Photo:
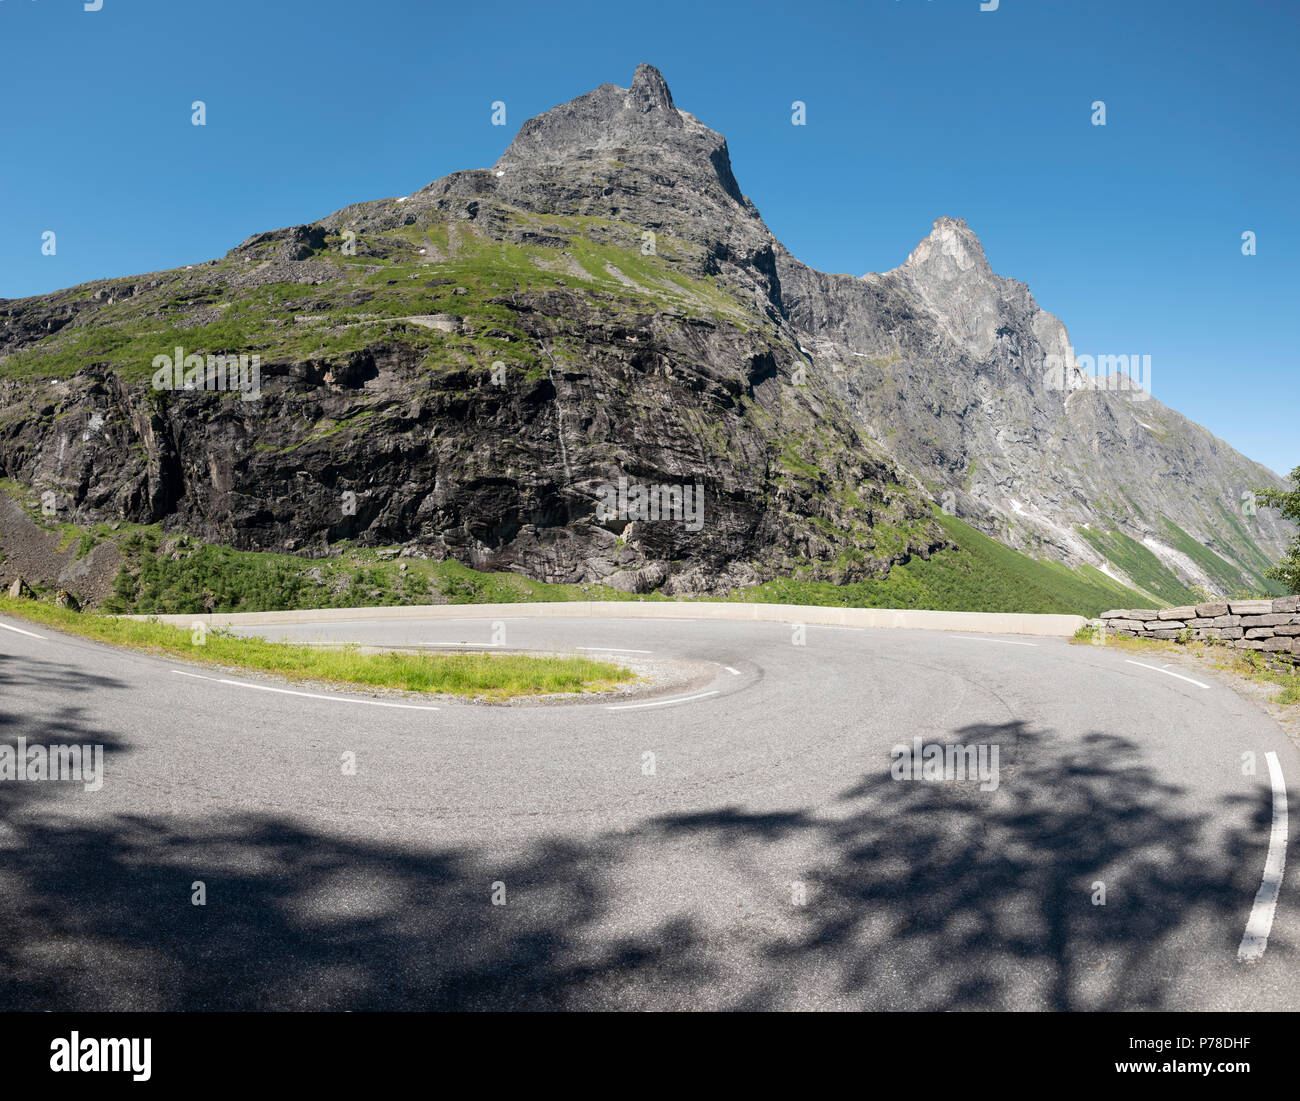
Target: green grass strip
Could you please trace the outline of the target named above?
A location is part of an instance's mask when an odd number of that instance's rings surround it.
[[[101,642],[206,665],[271,673],[291,679],[304,679],[365,688],[384,688],[500,700],[512,697],[604,691],[633,679],[634,673],[622,667],[577,656],[539,656],[504,654],[458,654],[362,653],[358,647],[324,648],[238,636],[220,629],[208,630],[203,644],[196,644],[191,630],[150,620],[131,620],[72,611],[36,601],[0,596],[0,612]]]

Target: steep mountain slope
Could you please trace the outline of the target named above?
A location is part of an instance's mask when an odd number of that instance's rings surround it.
[[[642,64],[628,90],[608,84],[527,122],[493,169],[454,173],[406,197],[352,205],[313,224],[253,236],[219,261],[0,304],[0,474],[40,491],[64,520],[156,522],[241,549],[322,555],[341,542],[408,546],[409,552],[564,583],[604,582],[632,592],[719,593],[797,573],[805,581],[861,582],[953,543],[926,500],[945,498],[975,527],[1061,561],[1096,563],[1150,591],[1257,587],[1257,571],[1280,549],[1285,527],[1269,514],[1239,522],[1230,511],[1240,491],[1277,480],[1167,409],[1131,396],[1044,388],[1042,354],[1069,350],[1063,326],[1036,306],[1023,285],[993,275],[965,224],[942,219],[900,270],[863,279],[818,273],[790,257],[737,187],[724,138],[676,107],[660,73]],[[259,396],[153,388],[155,357],[191,353],[260,355]],[[618,481],[704,491],[702,524],[599,511]]]
[[[1134,385],[1144,381],[1135,355],[1128,370],[1099,375],[1077,360],[1062,322],[1039,308],[1025,284],[993,274],[977,236],[960,220],[942,217],[901,267],[887,273],[854,277],[814,272],[781,250],[777,258],[783,305],[823,376],[831,377],[865,429],[968,522],[1015,547],[1070,563],[1092,563],[1174,602],[1190,596],[1189,584],[1220,593],[1271,587],[1261,573],[1279,558],[1291,529],[1276,512],[1251,508],[1253,490],[1283,485],[1274,473],[1247,458]]]

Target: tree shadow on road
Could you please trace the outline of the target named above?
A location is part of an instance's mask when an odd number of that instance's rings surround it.
[[[624,832],[548,836],[503,853],[490,845],[401,847],[306,825],[291,815],[117,816],[67,814],[34,785],[0,785],[4,847],[0,884],[0,1009],[520,1009],[624,1007],[785,1007],[817,1003],[869,1009],[1162,1008],[1190,950],[1233,954],[1263,865],[1268,796],[1233,799],[1226,833],[1146,765],[1136,743],[1104,732],[1068,741],[1009,722],[952,731],[949,742],[1002,744],[1005,775],[996,793],[965,782],[898,782],[880,760],[829,806],[762,813],[731,807],[657,817]],[[738,915],[726,892],[745,892],[754,914]],[[792,902],[791,878],[807,882],[807,904]],[[96,730],[94,737],[123,751],[130,739]],[[506,905],[492,905],[493,884],[504,884]],[[679,872],[690,860],[718,875]],[[1098,882],[1106,886],[1106,905],[1094,905]],[[199,881],[207,904],[192,904]]]
[[[831,858],[812,871],[806,920],[797,934],[766,947],[777,975],[794,964],[836,972],[843,1001],[864,1008],[948,1010],[1022,1008],[1062,1010],[1163,1008],[1170,981],[1186,969],[1189,953],[1214,952],[1232,960],[1259,880],[1271,811],[1270,793],[1221,800],[1236,810],[1234,826],[1220,833],[1207,815],[1187,809],[1181,788],[1162,780],[1129,739],[1098,732],[1067,743],[1017,723],[965,727],[939,744],[1000,744],[1013,760],[996,794],[980,790],[977,783],[896,782],[882,767],[843,795],[848,812],[833,822],[789,822],[787,830],[814,829]],[[730,816],[664,822],[669,829],[771,832],[771,825]],[[782,991],[755,988],[744,999],[750,1007],[781,1002]]]

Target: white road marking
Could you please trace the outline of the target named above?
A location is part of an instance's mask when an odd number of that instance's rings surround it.
[[[640,649],[631,649],[607,647],[575,647],[578,651],[612,653],[621,653],[652,654],[652,651]]]
[[[866,628],[850,626],[832,625],[807,623],[802,625],[809,627],[813,627],[821,629],[849,630],[850,631],[862,631]]]
[[[0,628],[15,632],[23,635],[41,640],[45,640],[45,636],[41,636],[32,632],[2,623],[0,623]]]
[[[693,696],[683,697],[645,703],[626,705],[611,705],[606,709],[614,710],[637,709],[642,708],[662,706],[701,699],[719,694],[717,690],[713,690]]]
[[[1211,686],[1190,678],[1150,664],[1134,661],[1130,659],[1126,659],[1127,663],[1132,664],[1158,672],[1182,680],[1186,681],[1204,689],[1209,689]]]
[[[949,635],[946,637],[962,640],[996,643],[1010,645],[1024,646],[1035,648],[1037,644],[1033,644],[1025,642],[988,638],[976,637],[964,635]]]
[[[734,675],[741,675],[740,671],[729,666],[724,666],[724,669],[728,672]]]
[[[234,686],[333,702],[359,704],[391,708],[427,711],[439,711],[440,707],[394,703],[381,701],[363,700],[284,689],[227,679],[211,678],[176,670],[171,671],[175,673],[207,680],[220,684]]]
[[[198,674],[177,670],[171,670],[173,673],[197,679],[202,679],[211,681],[215,681],[215,678],[206,677]]]
[[[1262,878],[1238,952],[1238,959],[1242,961],[1257,960],[1264,954],[1270,934],[1283,877],[1288,836],[1288,814],[1286,788],[1277,754],[1271,751],[1266,753],[1272,792],[1273,816],[1266,859]]]

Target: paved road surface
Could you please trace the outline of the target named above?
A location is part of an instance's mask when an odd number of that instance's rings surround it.
[[[436,711],[374,706],[349,693],[285,694],[245,686],[294,687],[124,652],[5,619],[0,634],[0,743],[103,743],[107,778],[97,793],[69,783],[0,782],[0,1009],[430,1008],[1300,1009],[1300,913],[1294,848],[1261,959],[1238,960],[1260,889],[1271,838],[1280,825],[1267,754],[1292,786],[1300,775],[1300,755],[1275,723],[1210,675],[1181,680],[1154,660],[1051,640],[809,626],[799,647],[788,624],[522,618],[505,623],[511,647],[633,650],[705,663],[706,683],[650,707],[614,709],[611,703],[494,707],[436,701]],[[402,644],[488,642],[490,624],[467,619],[256,628],[261,635]],[[894,780],[890,749],[913,740],[999,747],[998,788],[986,791],[977,779]],[[191,904],[201,880],[207,905]]]

